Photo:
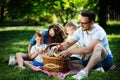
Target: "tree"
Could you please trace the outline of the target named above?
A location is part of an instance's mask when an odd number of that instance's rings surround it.
[[[115,1],[111,0],[0,0],[0,22],[4,21],[5,20],[22,20],[27,22],[28,24],[31,21],[33,21],[33,23],[40,22],[48,22],[52,15],[58,16],[57,17],[59,21],[60,22],[64,24],[70,20],[73,19],[79,19],[80,12],[85,9],[90,10],[92,10],[96,12],[97,16],[97,20],[99,24],[103,27],[106,27],[106,25],[108,10],[108,5],[110,6],[109,8],[112,9],[118,8],[114,5],[116,4]],[[116,15],[113,15],[109,9],[110,18],[112,18],[111,16],[115,17],[116,18]],[[120,10],[116,9],[117,10],[111,10],[117,14],[119,14],[119,12]],[[119,19],[119,17],[117,17],[118,21]],[[112,7],[113,6],[115,7]]]
[[[6,3],[6,0],[0,0],[0,23],[3,22],[4,18],[3,20],[4,16],[4,11]]]
[[[53,14],[53,13],[57,15],[57,16],[60,20],[60,22],[62,22],[64,24],[70,20],[74,18],[75,18],[75,16],[79,15],[80,11],[81,11],[83,6],[81,5],[83,5],[85,1],[81,0],[54,0],[56,1],[52,0],[54,1],[50,1],[48,5],[46,5],[50,7],[46,9],[49,9],[49,13],[52,14]],[[50,0],[46,0],[48,1]]]
[[[10,18],[11,16],[11,19],[16,19],[23,18],[26,14],[30,13],[31,15],[31,10],[33,6],[32,1],[30,0],[10,0],[8,4],[7,2],[6,8],[7,6],[7,11],[6,16],[7,14]]]
[[[98,13],[99,20],[98,23],[104,28],[108,26],[106,26],[107,24],[106,23],[107,19],[107,15],[108,11],[107,13],[107,7],[108,1],[106,0],[99,0],[99,13],[98,11],[99,15]]]

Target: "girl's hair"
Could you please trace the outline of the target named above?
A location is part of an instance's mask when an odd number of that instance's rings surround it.
[[[35,37],[38,36],[39,37],[43,37],[44,35],[42,31],[40,30],[36,32]]]
[[[48,31],[50,31],[50,29],[53,29],[55,33],[55,37],[54,35],[55,41],[56,43],[60,43],[64,41],[66,37],[65,30],[61,24],[55,23],[57,24],[54,24],[50,25]]]

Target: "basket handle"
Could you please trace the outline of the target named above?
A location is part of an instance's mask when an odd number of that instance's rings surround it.
[[[60,44],[62,43],[50,43],[52,44],[48,44],[46,48],[43,50],[43,54],[45,54],[50,46],[62,45]]]

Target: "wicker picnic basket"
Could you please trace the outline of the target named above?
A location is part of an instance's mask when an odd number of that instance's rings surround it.
[[[42,55],[44,63],[44,69],[51,72],[67,72],[68,71],[68,67],[69,59],[68,57],[66,58],[52,57],[47,55],[47,51],[48,47],[58,45],[60,45],[60,43],[51,43],[53,44],[49,44],[44,51],[44,54]]]

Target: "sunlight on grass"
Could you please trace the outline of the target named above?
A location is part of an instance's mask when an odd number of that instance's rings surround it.
[[[13,45],[12,50],[16,51],[14,54],[17,52],[25,52],[26,54],[27,50],[27,47],[29,42],[25,40],[17,42],[10,43],[12,44],[11,45],[12,47]]]
[[[113,34],[111,35],[107,35],[108,38],[120,38],[120,35],[117,35]]]
[[[28,45],[29,42],[26,40],[22,40],[24,41],[14,42],[10,43],[14,45],[19,44],[24,45]]]
[[[109,41],[113,40],[111,39],[117,39],[115,38],[120,39],[120,35],[117,35],[113,34],[111,35],[107,35]]]
[[[120,25],[120,21],[108,21],[107,24],[112,25]]]
[[[44,26],[37,26],[31,27],[25,26],[21,26],[19,27],[4,27],[0,28],[0,31],[4,31],[17,30],[30,30],[35,31],[45,29],[47,28]]]
[[[25,48],[19,47],[13,47],[12,50],[16,50],[16,51],[21,52],[28,51],[24,49]]]

